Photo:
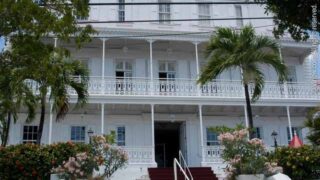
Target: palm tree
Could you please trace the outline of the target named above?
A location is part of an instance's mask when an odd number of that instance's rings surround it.
[[[42,135],[45,118],[46,107],[47,103],[47,95],[49,95],[49,102],[53,104],[53,109],[56,113],[56,120],[60,120],[66,115],[69,110],[69,99],[70,101],[69,90],[74,91],[77,95],[77,107],[84,105],[86,103],[88,95],[87,87],[88,79],[88,71],[86,67],[82,65],[80,61],[73,60],[66,55],[64,49],[57,49],[48,57],[50,58],[45,58],[38,62],[37,71],[33,73],[31,79],[37,82],[39,86],[39,95],[41,112],[40,117],[37,140],[37,144],[40,144]]]
[[[210,81],[226,70],[237,67],[240,69],[242,77],[242,83],[244,87],[246,104],[246,108],[248,113],[249,125],[250,132],[249,139],[253,138],[253,120],[252,115],[251,102],[258,100],[264,87],[264,75],[259,65],[264,64],[273,67],[277,74],[280,82],[284,81],[286,78],[286,66],[282,61],[279,54],[279,47],[276,41],[268,37],[256,34],[252,26],[245,26],[238,32],[230,28],[218,28],[216,33],[211,38],[206,48],[205,55],[206,59],[208,59],[208,63],[201,73],[198,82],[202,85]],[[250,82],[254,84],[254,88],[252,96],[250,101],[249,86]]]
[[[36,98],[33,94],[32,90],[24,83],[24,79],[20,75],[20,69],[15,65],[14,60],[10,53],[11,52],[5,52],[0,55],[0,121],[2,126],[0,134],[1,134],[1,146],[6,146],[8,139],[11,121],[12,117],[15,123],[18,118],[18,113],[22,106],[27,108],[27,115],[26,122],[29,122],[33,120],[35,116],[36,102]]]

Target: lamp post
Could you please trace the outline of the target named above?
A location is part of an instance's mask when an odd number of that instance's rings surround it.
[[[90,128],[87,133],[89,138],[89,144],[91,144],[91,139],[94,133],[94,131]]]
[[[277,141],[277,137],[278,133],[277,132],[273,130],[273,133],[272,131],[271,135],[274,139],[274,147],[277,148],[278,146]]]

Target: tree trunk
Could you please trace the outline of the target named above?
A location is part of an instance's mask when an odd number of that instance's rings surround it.
[[[3,133],[4,133],[1,145],[4,147],[7,145],[9,135],[11,120],[11,114],[12,113],[8,112],[7,117],[7,121],[5,127],[3,129]]]
[[[39,125],[37,135],[37,141],[36,143],[40,145],[41,141],[41,140],[43,129],[45,118],[46,101],[46,93],[44,93],[41,98],[41,113]]]
[[[253,126],[253,122],[252,111],[250,97],[249,93],[249,89],[248,84],[244,83],[245,96],[246,102],[246,106],[247,112],[249,123],[249,139],[252,139],[254,137]]]

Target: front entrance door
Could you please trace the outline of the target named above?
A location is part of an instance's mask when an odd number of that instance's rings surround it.
[[[180,139],[180,129],[181,123],[163,122],[156,122],[155,125],[155,156],[158,167],[172,167],[173,165],[173,159],[175,158],[179,159]]]

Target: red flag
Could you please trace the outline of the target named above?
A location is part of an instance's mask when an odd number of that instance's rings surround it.
[[[294,135],[292,139],[289,144],[289,147],[296,148],[298,148],[302,146],[304,144],[302,142],[297,135],[295,131],[294,134]]]

